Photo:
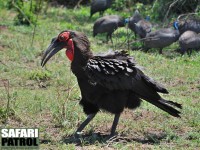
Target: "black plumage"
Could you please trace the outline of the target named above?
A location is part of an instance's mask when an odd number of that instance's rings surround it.
[[[163,29],[159,29],[155,31],[153,31],[151,32],[146,35],[145,39],[143,39],[144,45],[144,47],[146,51],[151,48],[159,48],[159,53],[162,54],[162,50],[163,48],[168,46],[177,41],[180,35],[178,30],[176,30],[169,28],[161,28]]]
[[[110,8],[112,4],[112,0],[93,0],[91,4],[90,13],[90,18],[97,12],[99,12],[100,15],[103,15],[104,11],[109,8]]]
[[[179,38],[179,43],[182,55],[183,54],[186,52],[189,54],[187,55],[191,55],[192,51],[192,49],[196,49],[196,50],[200,49],[200,34],[195,33],[197,32],[191,31],[185,31]]]
[[[172,107],[182,108],[180,104],[171,101],[165,100],[158,94],[158,92],[167,94],[168,92],[164,87],[156,82],[151,78],[144,74],[137,66],[133,57],[129,56],[126,52],[111,52],[107,55],[98,55],[94,56],[90,50],[90,45],[89,41],[86,36],[82,33],[68,30],[60,33],[57,38],[54,38],[49,47],[46,51],[43,57],[42,62],[43,67],[49,59],[56,53],[63,48],[67,48],[66,53],[72,52],[74,56],[71,63],[71,69],[74,74],[77,78],[78,83],[81,93],[82,98],[80,102],[83,108],[84,112],[88,115],[87,119],[83,122],[77,130],[76,133],[77,134],[82,131],[87,124],[91,121],[99,110],[103,109],[111,113],[115,114],[115,116],[111,130],[111,136],[114,135],[118,122],[120,115],[124,108],[128,108],[133,109],[140,106],[142,99],[147,101],[161,109],[167,112],[171,115],[176,117],[180,117],[180,112]]]
[[[105,16],[100,18],[95,21],[93,28],[93,36],[95,37],[97,34],[102,33],[107,33],[107,43],[109,39],[110,38],[112,42],[112,33],[116,30],[117,30],[118,27],[124,27],[125,25],[125,19],[124,19],[121,17],[117,15],[107,15],[109,16]]]
[[[145,38],[147,33],[150,33],[152,28],[152,24],[148,21],[144,19],[143,18],[140,14],[138,10],[136,10],[132,17],[129,19],[128,26],[135,34],[135,38],[137,34],[138,35],[139,35],[140,38]]]

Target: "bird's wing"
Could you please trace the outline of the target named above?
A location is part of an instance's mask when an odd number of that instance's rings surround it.
[[[150,22],[144,20],[140,20],[137,24],[136,22],[136,26],[141,29],[148,33],[148,32],[152,32],[151,31],[152,26]]]
[[[109,52],[97,54],[96,56],[99,56],[105,59],[112,59],[125,60],[136,65],[136,62],[134,58],[130,56],[129,57],[128,51],[122,50],[120,51],[116,50],[114,51],[112,50],[107,51]]]
[[[110,90],[132,90],[136,92],[137,93],[144,92],[148,93],[147,95],[151,93],[150,91],[160,92],[164,93],[168,93],[167,90],[157,83],[152,79],[146,76],[136,65],[131,57],[121,56],[116,56],[109,57],[103,56],[96,56],[90,59],[89,60],[85,68],[85,70],[91,82],[92,83],[96,83],[101,85]]]

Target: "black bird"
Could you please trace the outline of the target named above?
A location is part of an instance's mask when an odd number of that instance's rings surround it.
[[[144,43],[144,48],[146,51],[151,48],[159,48],[159,53],[162,54],[162,50],[163,48],[168,46],[177,41],[180,35],[178,30],[176,30],[169,28],[164,28],[154,31],[151,32],[146,35],[146,37],[142,40]]]
[[[75,135],[78,135],[85,127],[95,116],[101,108],[111,113],[115,114],[113,124],[111,130],[111,137],[115,134],[116,129],[121,112],[126,108],[133,109],[139,106],[142,100],[143,99],[170,114],[175,117],[180,117],[180,112],[172,107],[182,108],[180,104],[167,100],[163,99],[158,93],[158,92],[167,94],[168,92],[165,88],[146,75],[137,67],[133,57],[129,56],[124,52],[117,52],[111,53],[107,55],[101,56],[96,56],[91,52],[90,47],[90,43],[88,39],[85,34],[75,31],[67,30],[60,33],[57,37],[53,38],[51,43],[45,52],[41,64],[43,67],[49,59],[55,54],[62,49],[66,47],[66,56],[70,59],[71,63],[71,69],[73,73],[77,78],[78,84],[81,92],[82,98],[80,102],[83,108],[84,112],[88,115],[87,118],[80,126],[77,130]]]
[[[178,28],[178,29],[180,33],[180,34],[184,33],[184,32],[189,30],[192,31],[197,32],[195,33],[200,33],[200,19],[197,19],[193,18],[195,19],[190,19],[175,21],[173,25],[175,27],[173,28]]]
[[[149,19],[145,19],[147,20],[143,19],[143,18],[140,14],[138,10],[137,9],[131,18],[130,18],[128,22],[128,26],[135,34],[135,39],[137,34],[138,35],[139,35],[140,38],[145,38],[146,34],[151,32],[152,26],[152,25],[149,21]]]
[[[100,12],[98,13],[102,16],[105,10],[111,7],[112,3],[112,0],[93,0],[91,4],[90,15],[90,19],[96,12]]]
[[[179,44],[181,49],[181,53],[184,54],[186,51],[188,55],[191,55],[192,51],[192,49],[200,49],[200,34],[195,33],[197,32],[191,31],[185,31],[179,38]]]
[[[107,33],[107,43],[109,39],[110,38],[112,42],[112,33],[119,27],[124,27],[126,22],[126,20],[121,17],[117,15],[107,15],[109,16],[105,16],[100,18],[95,21],[93,28],[93,34],[94,38],[98,33]]]

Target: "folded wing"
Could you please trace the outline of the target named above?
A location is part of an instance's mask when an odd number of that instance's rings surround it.
[[[137,66],[135,62],[133,57],[127,56],[125,52],[114,52],[116,53],[111,53],[105,56],[97,56],[89,60],[85,69],[86,69],[86,73],[87,73],[92,82],[95,82],[101,85],[110,90],[131,90],[139,94],[143,92],[145,91],[143,90],[151,90],[148,92],[155,92],[168,93],[168,92],[163,86],[159,84],[149,77],[144,74]]]

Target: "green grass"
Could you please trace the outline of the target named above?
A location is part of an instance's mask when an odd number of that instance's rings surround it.
[[[64,51],[62,51],[52,58],[43,70],[40,65],[42,52],[46,49],[52,38],[63,30],[68,29],[85,32],[91,41],[91,48],[95,53],[104,52],[113,47],[111,43],[105,44],[101,41],[105,39],[105,35],[99,35],[93,39],[92,34],[92,30],[93,22],[99,17],[96,14],[92,20],[88,20],[89,12],[89,8],[84,7],[75,11],[63,8],[49,8],[46,16],[40,14],[35,37],[33,42],[33,46],[31,46],[33,27],[21,26],[14,26],[13,19],[16,12],[0,9],[0,92],[0,119],[2,127],[25,127],[29,128],[36,127],[40,128],[40,136],[42,143],[40,149],[77,149],[82,146],[86,149],[105,149],[107,148],[114,149],[197,149],[200,145],[200,77],[200,53],[194,52],[191,57],[182,56],[174,51],[179,45],[175,44],[163,50],[164,54],[159,55],[157,50],[151,50],[147,53],[140,51],[132,51],[130,55],[134,56],[139,65],[145,67],[144,72],[166,86],[170,93],[169,95],[162,95],[167,99],[173,100],[183,104],[182,117],[177,119],[172,117],[148,103],[144,102],[141,107],[133,111],[125,111],[120,119],[117,131],[121,137],[115,141],[111,142],[107,142],[103,137],[98,136],[98,131],[102,134],[108,134],[113,120],[113,115],[101,111],[90,124],[85,128],[84,133],[87,137],[81,140],[80,144],[76,146],[76,141],[70,137],[85,118],[86,117],[79,105],[80,93],[75,77],[70,70],[70,64],[65,55]],[[127,44],[122,42],[126,40],[126,29],[120,29],[114,33],[114,44],[117,48],[120,44],[122,49],[127,49]],[[6,108],[8,99],[7,95],[8,91],[10,102],[10,112],[6,115]],[[9,89],[4,81],[6,78],[9,82]],[[109,9],[106,13],[113,13]],[[135,43],[136,46],[141,45]],[[115,38],[120,35],[120,38]]]

